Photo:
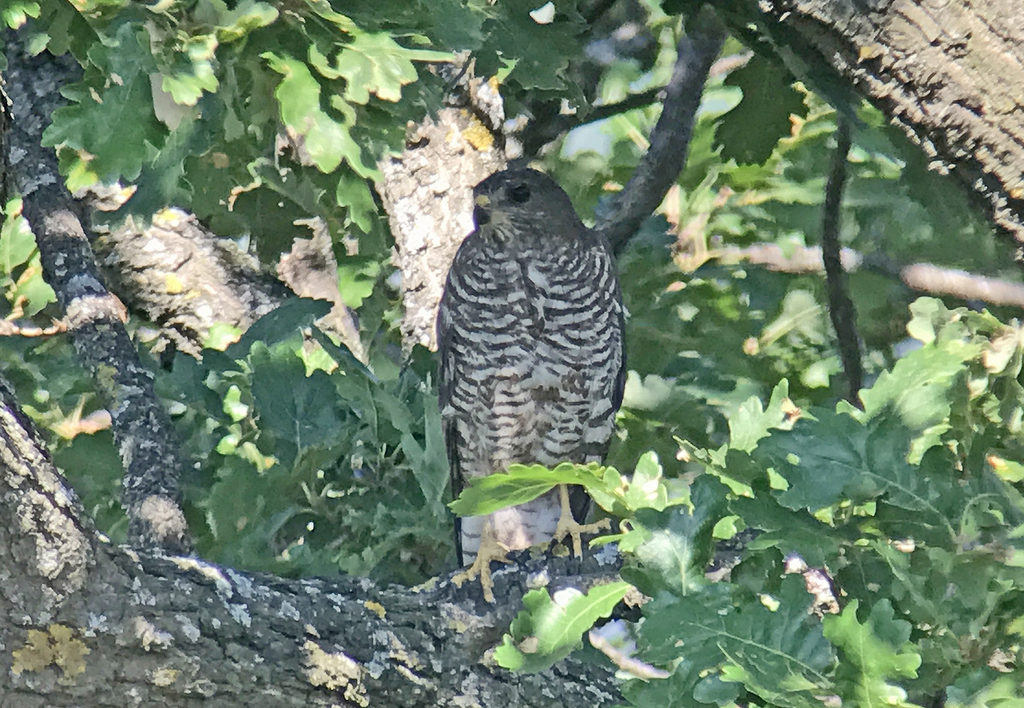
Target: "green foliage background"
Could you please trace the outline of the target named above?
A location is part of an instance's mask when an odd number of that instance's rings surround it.
[[[1021,365],[1024,337],[1012,314],[916,297],[888,276],[859,271],[850,278],[871,386],[863,392],[864,412],[838,402],[843,388],[821,280],[703,258],[718,248],[768,242],[787,248],[815,244],[836,112],[771,58],[757,55],[713,75],[678,185],[620,258],[628,322],[629,381],[608,468],[516,469],[466,493],[461,513],[524,498],[561,481],[584,482],[605,513],[621,521],[614,539],[627,558],[623,581],[579,597],[532,593],[495,657],[515,670],[540,670],[581,645],[580,636],[633,586],[651,598],[617,642],[650,669],[646,680],[623,674],[626,697],[637,706],[712,705],[1022,705],[1019,637],[1024,620],[1017,541],[1024,528]],[[640,3],[653,48],[645,57],[589,62],[587,52],[602,36],[584,20],[589,4],[558,0],[552,23],[537,22],[532,1],[267,2],[7,1],[0,18],[30,35],[33,48],[72,53],[86,69],[46,133],[72,189],[120,178],[138,189],[113,220],[180,204],[224,236],[246,238],[268,263],[301,232],[294,220],[322,216],[336,239],[356,239],[358,256],[338,248],[342,294],[359,315],[368,368],[312,326],[323,305],[295,300],[259,322],[236,343],[153,371],[192,465],[185,476],[186,508],[203,557],[240,567],[293,575],[349,572],[412,584],[452,568],[451,520],[431,354],[422,350],[400,359],[388,229],[373,188],[378,157],[401,146],[406,123],[440,107],[445,86],[427,63],[449,61],[451,51],[472,50],[480,73],[499,76],[508,116],[538,102],[566,100],[584,116],[598,102],[612,103],[667,81],[680,28],[679,4]],[[843,244],[905,264],[927,261],[1017,279],[1009,252],[871,106],[844,105],[857,119],[843,219]],[[124,537],[117,453],[99,421],[96,400],[64,337],[5,339],[0,364],[100,527],[116,540]],[[635,168],[660,109],[653,105],[578,128],[541,156],[588,221]],[[0,236],[0,274],[9,320],[56,315],[18,199],[10,200]],[[842,611],[819,620],[800,576],[785,571],[792,553],[832,574]],[[757,528],[727,582],[705,580],[715,543]],[[130,322],[147,361],[147,324]],[[735,57],[747,51],[731,39],[722,55]],[[583,656],[607,661],[584,641]]]

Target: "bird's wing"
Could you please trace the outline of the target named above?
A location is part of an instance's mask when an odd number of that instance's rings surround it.
[[[598,398],[612,401],[610,411],[598,417],[598,425],[606,424],[609,417],[613,420],[622,402],[627,374],[624,336],[625,320],[625,310],[622,300],[621,287],[617,276],[615,259],[607,242],[598,236],[596,247],[603,250],[601,259],[610,270],[611,287],[602,306],[616,307],[617,311],[614,321],[614,329],[612,347],[619,350],[619,361],[609,384],[593,392]],[[591,499],[583,487],[573,487],[570,491],[570,505],[575,519],[582,522],[589,511],[591,504]],[[585,462],[596,461],[604,463],[611,441],[611,436],[597,444],[591,443],[582,449],[581,461]]]
[[[458,497],[464,486],[464,477],[460,464],[457,422],[450,409],[456,383],[456,376],[458,368],[458,356],[451,319],[452,297],[450,283],[452,276],[450,271],[446,285],[440,304],[437,322],[437,337],[439,357],[439,373],[438,378],[439,408],[442,414],[442,426],[449,466],[450,485],[453,499]],[[459,565],[464,564],[461,543],[461,518],[455,516],[455,541],[456,555]]]

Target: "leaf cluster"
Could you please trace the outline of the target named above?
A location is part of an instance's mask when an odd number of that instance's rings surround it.
[[[732,66],[709,81],[679,182],[618,261],[629,317],[627,390],[607,466],[516,467],[470,486],[452,508],[469,515],[527,500],[561,483],[582,484],[619,527],[598,541],[627,555],[621,580],[580,593],[533,591],[494,656],[503,667],[531,671],[549,667],[583,644],[582,656],[606,662],[583,637],[627,596],[644,596],[640,621],[604,627],[631,703],[638,706],[863,704],[976,706],[1021,703],[1019,558],[1024,470],[1020,327],[1006,316],[913,296],[895,281],[867,272],[850,277],[872,386],[862,392],[863,412],[838,404],[840,383],[821,279],[717,260],[724,250],[768,242],[786,251],[815,244],[836,112],[769,58],[730,40],[723,55]],[[650,61],[620,54],[599,62],[607,38],[581,19],[593,4],[556,0],[550,23],[538,3],[437,0],[134,3],[127,0],[13,1],[0,10],[2,21],[33,34],[32,48],[73,53],[85,70],[47,134],[72,188],[115,179],[135,181],[135,193],[116,217],[149,214],[169,203],[187,206],[220,233],[248,238],[267,263],[302,232],[295,220],[321,216],[339,245],[339,278],[345,302],[356,309],[370,364],[365,366],[314,327],[324,306],[295,300],[243,334],[220,328],[201,362],[181,356],[154,371],[193,466],[185,478],[186,509],[204,558],[291,575],[344,571],[412,583],[451,568],[451,533],[432,358],[420,349],[405,363],[397,352],[399,304],[391,286],[386,221],[371,187],[378,159],[403,141],[406,125],[442,105],[444,70],[452,51],[472,50],[478,74],[498,77],[508,114],[562,102],[585,120],[591,100],[608,105],[664,84],[672,69],[682,3],[645,3],[639,16],[613,17],[652,42]],[[857,118],[841,237],[844,245],[906,264],[921,259],[1002,276],[1010,259],[964,206],[869,106],[845,105]],[[94,396],[64,339],[4,341],[0,363],[33,418],[51,433],[55,458],[102,527],[116,540],[125,529],[119,505],[120,463]],[[634,171],[659,112],[656,103],[576,128],[541,157],[588,220]],[[0,271],[10,320],[48,311],[36,250],[12,199],[0,235]],[[819,619],[801,563],[830,577],[840,612]],[[144,351],[148,328],[132,321]]]
[[[336,569],[414,583],[443,569],[451,552],[450,520],[443,504],[448,475],[433,377],[433,359],[420,353],[393,378],[384,382],[312,324],[330,308],[325,303],[295,299],[259,321],[223,353],[209,349],[201,362],[179,355],[170,374],[157,380],[179,414],[177,423],[189,446],[214,450],[189,476],[186,497],[204,552],[242,566],[265,568],[287,575],[331,572]]]
[[[938,697],[965,705],[982,705],[986,694],[1002,691],[1020,673],[1018,640],[1024,606],[1017,541],[1024,526],[1019,425],[1024,412],[1021,378],[1024,343],[1017,325],[1005,325],[989,314],[947,308],[935,299],[917,301],[910,330],[922,344],[864,393],[865,411],[846,405],[802,411],[791,403],[785,381],[776,388],[767,406],[752,398],[731,418],[729,442],[711,450],[678,441],[703,472],[674,490],[652,454],[644,457],[631,480],[611,468],[562,465],[550,471],[521,465],[471,486],[453,506],[459,513],[485,513],[501,502],[519,503],[560,483],[583,484],[602,508],[620,518],[621,533],[594,542],[616,540],[628,559],[621,577],[646,596],[642,619],[631,626],[634,659],[652,671],[625,684],[626,695],[635,706],[749,705],[810,706],[831,698],[856,704],[929,705]],[[502,647],[499,662],[512,669],[535,670],[558,660],[627,590],[613,583],[563,602],[542,592],[530,597]],[[823,616],[802,569],[811,566],[827,574],[840,610]],[[729,538],[744,529],[744,541],[725,578],[714,582],[704,572]]]

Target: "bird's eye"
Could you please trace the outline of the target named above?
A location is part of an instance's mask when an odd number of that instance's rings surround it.
[[[508,191],[509,199],[514,203],[522,204],[529,200],[531,194],[529,186],[524,183],[520,183],[512,187]]]

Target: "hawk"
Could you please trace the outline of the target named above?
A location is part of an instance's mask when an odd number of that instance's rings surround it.
[[[567,195],[549,176],[527,168],[513,168],[493,174],[475,187],[474,232],[461,244],[449,272],[438,316],[439,398],[454,494],[459,494],[465,480],[505,471],[511,463],[554,465],[564,461],[583,463],[604,459],[625,385],[624,312],[614,259],[606,239],[581,223]],[[567,489],[564,485],[532,501],[485,516],[464,518],[456,529],[456,542],[461,564],[473,564],[457,581],[479,576],[486,600],[493,601],[490,560],[504,560],[506,552],[572,536],[576,555],[581,554],[579,533],[595,531],[598,525],[581,526],[590,500],[582,488]]]

